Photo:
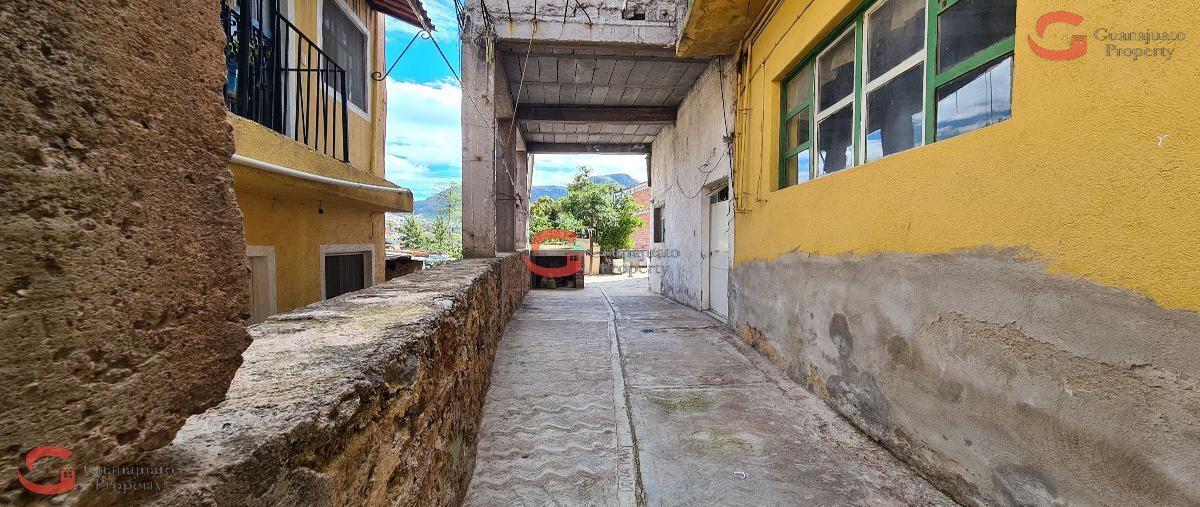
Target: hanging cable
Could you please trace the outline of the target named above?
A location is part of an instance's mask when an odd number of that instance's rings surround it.
[[[422,26],[423,31],[429,35],[429,39],[432,43],[458,84],[461,91],[463,87],[462,80],[440,46],[432,31],[428,26],[424,19],[419,17],[418,19]],[[486,124],[488,120],[469,93],[463,90],[463,95],[471,103],[477,114]],[[406,0],[410,8],[414,12],[419,12],[411,0]]]
[[[389,75],[406,53],[412,46],[418,37],[425,39],[429,39],[432,37],[424,29],[420,29],[413,37],[400,54],[393,62],[386,72],[381,73],[377,71],[372,73],[371,76],[372,80],[377,81],[383,81]]]

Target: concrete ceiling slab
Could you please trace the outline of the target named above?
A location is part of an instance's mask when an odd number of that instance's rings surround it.
[[[676,57],[673,48],[615,46],[611,45],[570,45],[541,43],[535,40],[533,44],[506,42],[499,44],[499,59],[505,74],[510,94],[520,110],[522,104],[545,107],[543,113],[522,118],[518,112],[518,122],[527,141],[541,143],[594,144],[649,144],[667,122],[659,112],[677,107],[709,64],[709,59]],[[590,112],[618,111],[622,108],[642,108],[624,118],[611,114],[557,117],[545,112],[557,108],[568,109],[573,106],[588,106]]]

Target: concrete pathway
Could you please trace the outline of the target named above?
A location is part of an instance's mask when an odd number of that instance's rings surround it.
[[[499,348],[485,405],[475,470],[465,504],[481,506],[542,505],[950,505],[954,503],[842,419],[823,402],[790,380],[710,317],[647,291],[645,278],[589,277],[585,290],[532,291],[507,328]]]

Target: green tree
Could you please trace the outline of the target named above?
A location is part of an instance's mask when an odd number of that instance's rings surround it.
[[[462,218],[462,193],[461,184],[454,182],[450,182],[443,196],[445,204],[441,214],[446,214],[455,230],[461,230]]]
[[[632,233],[643,223],[638,216],[640,209],[630,196],[619,194],[620,187],[613,184],[599,184],[591,181],[591,170],[581,166],[568,187],[568,195],[557,201],[541,198],[531,206],[531,234],[547,228],[566,229],[590,237],[603,252],[632,247]]]
[[[426,248],[429,243],[429,236],[421,220],[414,216],[408,216],[402,225],[397,229],[400,245],[406,248],[421,249]]]
[[[575,217],[562,211],[559,202],[546,196],[542,196],[530,205],[530,233],[531,237],[541,231],[548,229],[557,229],[568,230],[580,235],[585,233],[582,223]]]
[[[429,249],[456,259],[462,257],[461,233],[454,231],[454,226],[448,214],[440,214],[434,221],[429,245]]]
[[[458,259],[462,257],[462,199],[461,184],[452,181],[442,194],[445,204],[432,224],[430,250]]]

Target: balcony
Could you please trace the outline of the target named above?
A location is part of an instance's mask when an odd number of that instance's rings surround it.
[[[224,91],[227,108],[233,113],[262,125],[328,156],[349,163],[347,87],[347,72],[316,43],[279,12],[278,0],[222,0],[221,17],[226,39],[227,83]]]

